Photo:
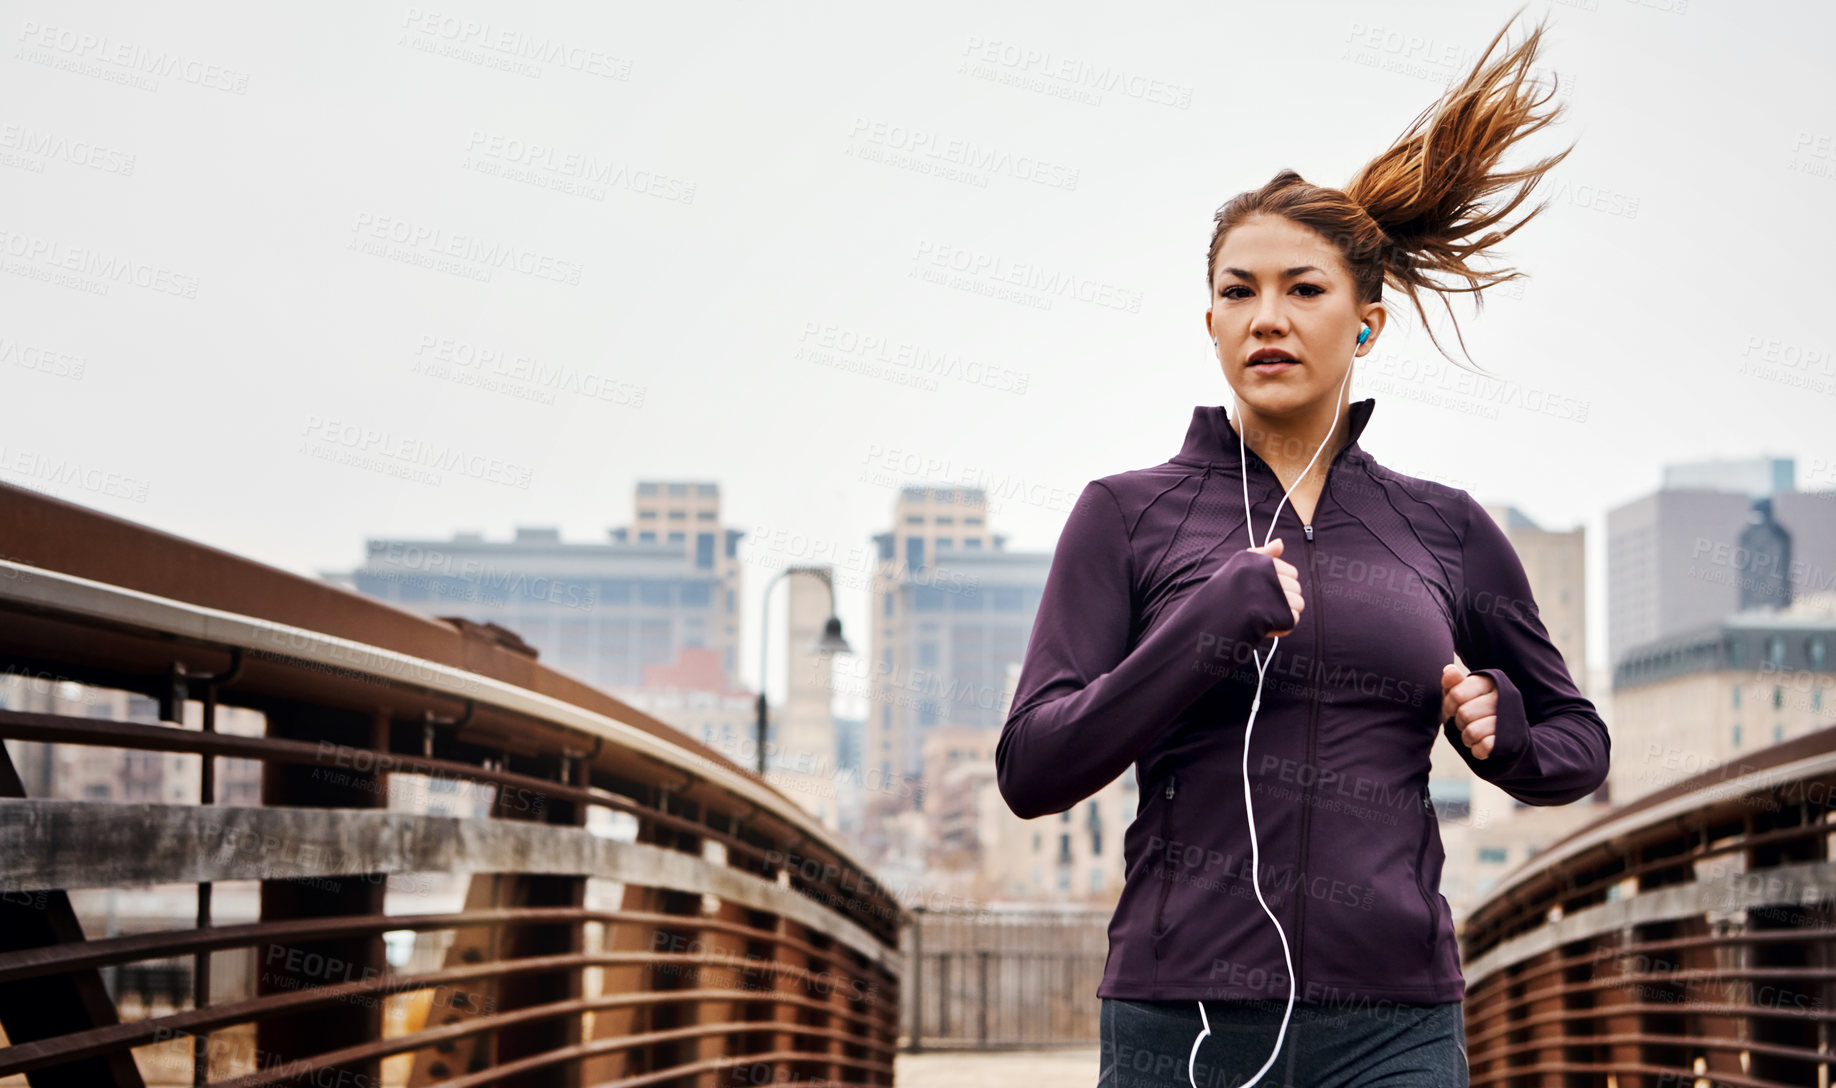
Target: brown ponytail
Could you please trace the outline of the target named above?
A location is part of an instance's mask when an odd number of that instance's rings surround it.
[[[1283,170],[1261,188],[1238,194],[1217,211],[1208,259],[1207,290],[1209,297],[1218,253],[1229,230],[1254,214],[1280,215],[1320,233],[1337,246],[1353,276],[1361,302],[1378,301],[1386,281],[1407,294],[1436,348],[1446,354],[1428,323],[1419,292],[1424,289],[1438,293],[1465,351],[1448,295],[1471,294],[1478,311],[1486,288],[1525,276],[1514,269],[1478,270],[1468,263],[1504,240],[1544,209],[1546,201],[1502,229],[1496,229],[1528,196],[1545,173],[1567,156],[1573,145],[1515,172],[1496,168],[1506,149],[1558,119],[1563,105],[1538,111],[1557,92],[1554,83],[1540,98],[1527,83],[1545,28],[1539,23],[1522,42],[1494,60],[1491,55],[1517,16],[1512,15],[1468,73],[1418,116],[1392,146],[1361,168],[1343,190],[1313,185],[1291,170]],[[1499,207],[1488,203],[1488,198],[1515,185],[1518,190]],[[1466,287],[1444,282],[1441,277],[1465,280]]]

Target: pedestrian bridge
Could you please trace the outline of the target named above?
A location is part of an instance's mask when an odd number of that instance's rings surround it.
[[[834,836],[768,783],[676,730],[541,664],[512,634],[492,626],[421,618],[343,590],[20,488],[0,485],[0,670],[48,683],[138,694],[158,706],[156,722],[20,709],[0,710],[0,734],[10,742],[195,757],[197,794],[129,804],[31,795],[10,757],[0,762],[0,1082],[36,1085],[562,1085],[891,1084],[898,1039],[904,912]],[[111,889],[173,893],[182,907],[165,925],[109,936],[83,924],[72,902]],[[390,805],[392,785],[481,794],[483,813],[440,816]],[[259,797],[219,803],[216,770],[222,760],[259,761]],[[216,728],[231,706],[261,715],[255,733]]]

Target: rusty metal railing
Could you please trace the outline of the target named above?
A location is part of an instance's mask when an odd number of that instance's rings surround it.
[[[200,796],[181,802],[124,804],[31,795],[0,747],[0,1029],[0,1079],[22,1074],[31,1085],[554,1085],[890,1084],[899,1028],[902,909],[822,826],[757,776],[672,728],[537,662],[524,646],[484,625],[433,620],[32,492],[0,484],[0,670],[153,698],[157,723],[0,709],[0,737],[22,744],[186,754],[201,759]],[[195,884],[195,922],[109,937],[84,931],[71,892]],[[191,1000],[164,1014],[123,1018],[101,972],[154,961],[191,963]],[[415,776],[489,791],[489,818],[435,815],[389,807],[390,781]],[[260,805],[216,804],[216,759],[261,761]],[[411,874],[440,874],[464,884],[457,910],[418,910],[391,885]],[[215,922],[216,889],[228,882],[257,882],[258,921]],[[436,962],[398,968],[386,954],[384,933],[438,935]],[[212,962],[256,965],[247,993],[213,1003]],[[262,736],[218,732],[219,707],[259,712]],[[202,728],[185,727],[187,703],[200,705]]]
[[[905,1011],[909,1049],[1015,1049],[1094,1045],[1097,1041],[1099,1003],[1091,998],[1103,976],[1111,908],[1070,906],[913,910],[913,924],[907,929]]]
[[[1831,862],[1831,803],[1836,784],[1836,729],[1825,729],[1755,753],[1751,758],[1668,785],[1568,836],[1515,870],[1468,916],[1462,932],[1469,1065],[1472,1085],[1615,1085],[1619,1088],[1718,1086],[1789,1088],[1830,1085],[1836,1012],[1836,865]]]

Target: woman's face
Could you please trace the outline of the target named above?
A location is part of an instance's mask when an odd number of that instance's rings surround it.
[[[1382,330],[1384,316],[1382,303],[1360,303],[1349,271],[1335,248],[1318,233],[1280,216],[1254,215],[1228,232],[1212,271],[1212,295],[1206,317],[1224,374],[1244,409],[1267,419],[1304,415],[1321,403],[1334,406],[1352,356],[1370,352]],[[1289,357],[1290,363],[1261,366],[1259,354]],[[1370,324],[1373,334],[1359,347],[1357,337],[1363,325]]]

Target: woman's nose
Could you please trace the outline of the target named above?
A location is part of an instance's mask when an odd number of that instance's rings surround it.
[[[1285,328],[1286,320],[1285,308],[1280,298],[1265,297],[1257,306],[1252,327],[1257,332],[1275,331]]]

